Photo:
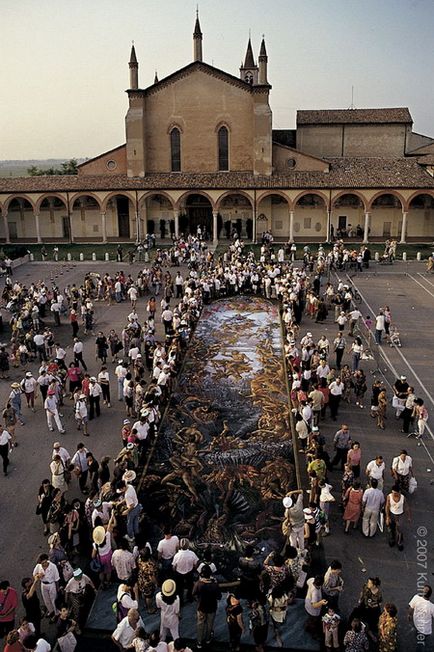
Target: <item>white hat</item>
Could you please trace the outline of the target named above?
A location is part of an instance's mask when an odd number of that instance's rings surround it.
[[[90,382],[96,382],[96,377],[92,376],[91,378],[90,376]]]
[[[312,518],[314,518],[314,516],[311,509],[309,508],[305,508],[303,509],[304,515],[305,520],[309,520]]]
[[[306,336],[308,337],[312,337],[312,333],[311,332],[307,332]]]
[[[128,419],[124,419],[123,421],[123,425],[125,425],[130,424],[130,420]]]
[[[136,475],[135,471],[131,470],[127,470],[123,475],[122,478],[126,483],[131,482],[132,482],[136,479]]]
[[[80,394],[79,397],[80,400],[86,399],[86,395],[84,394]]]
[[[406,376],[405,375],[401,375],[400,378],[402,380],[406,380]]]
[[[26,375],[27,379],[28,378],[32,377],[32,373],[33,372],[27,371],[25,375]]]
[[[312,432],[319,432],[319,427],[317,426],[313,426],[312,428]]]
[[[289,496],[285,496],[283,499],[283,506],[287,509],[291,508],[293,504],[293,501],[291,497]]]
[[[83,576],[83,572],[81,568],[75,568],[73,572],[73,577],[76,578],[81,576],[82,574]]]

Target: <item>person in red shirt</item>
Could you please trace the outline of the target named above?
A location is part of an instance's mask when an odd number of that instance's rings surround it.
[[[4,648],[4,652],[22,652],[24,649],[20,641],[20,637],[19,633],[16,629],[12,629],[7,635],[6,640],[6,644]]]
[[[15,622],[15,616],[18,603],[17,593],[10,585],[9,581],[5,580],[0,582],[0,638],[2,638],[14,628]]]

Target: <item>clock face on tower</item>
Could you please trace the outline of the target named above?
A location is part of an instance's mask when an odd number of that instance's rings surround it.
[[[253,82],[253,76],[251,72],[247,72],[245,75],[245,81],[250,84],[254,83]]]

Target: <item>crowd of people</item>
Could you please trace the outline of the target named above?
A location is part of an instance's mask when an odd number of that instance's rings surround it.
[[[345,618],[338,601],[344,586],[341,560],[333,559],[324,575],[317,572],[318,551],[324,536],[330,535],[334,511],[341,508],[343,532],[354,535],[360,523],[365,538],[378,537],[378,529],[387,529],[390,546],[404,547],[404,517],[411,518],[411,495],[417,486],[411,457],[403,448],[388,462],[380,449],[373,460],[363,458],[363,443],[352,439],[349,426],[343,422],[330,442],[320,433],[324,420],[339,420],[343,401],[364,410],[368,389],[361,329],[373,330],[379,345],[393,320],[386,305],[371,322],[354,306],[352,286],[323,281],[324,269],[347,265],[346,251],[339,241],[328,255],[321,249],[313,265],[310,251],[304,251],[303,266],[294,265],[295,252],[274,251],[272,242],[263,242],[258,261],[237,237],[221,257],[215,257],[200,237],[191,237],[156,252],[152,263],[137,273],[87,273],[80,285],[71,284],[62,289],[38,281],[27,286],[8,277],[2,297],[11,315],[11,344],[0,348],[0,374],[7,379],[12,367],[21,371],[22,380],[11,383],[9,398],[4,409],[0,448],[5,476],[8,472],[10,451],[17,443],[17,429],[27,423],[23,402],[31,412],[41,397],[49,431],[59,431],[61,441],[56,441],[37,495],[36,512],[47,540],[47,551],[38,556],[35,567],[22,581],[22,603],[25,615],[16,628],[17,593],[6,580],[0,583],[0,632],[6,636],[6,650],[49,651],[50,645],[41,634],[42,615],[54,624],[61,652],[73,651],[97,589],[107,590],[116,582],[115,612],[118,623],[111,640],[120,649],[166,652],[166,638],[172,638],[168,652],[189,650],[179,632],[182,605],[196,599],[197,650],[211,644],[223,578],[209,548],[198,555],[193,542],[176,535],[176,523],[167,523],[160,540],[151,540],[141,517],[140,474],[156,443],[161,419],[203,305],[224,296],[255,293],[279,302],[285,333],[284,351],[289,377],[298,456],[306,461],[308,502],[301,488],[287,493],[282,504],[282,546],[266,557],[252,545],[239,553],[236,588],[225,597],[225,611],[231,649],[236,652],[248,624],[259,652],[271,637],[279,647],[283,642],[287,612],[297,597],[305,596],[306,630],[330,649],[395,651],[398,613],[395,604],[383,602],[379,577],[368,578],[352,613]],[[96,459],[91,450],[93,422],[116,401],[122,401],[126,413],[119,426],[119,452]],[[393,407],[407,435],[414,424],[418,437],[423,435],[429,413],[403,375],[393,385]],[[417,631],[429,636],[434,608],[429,585],[409,602]],[[125,304],[125,321],[121,330],[96,331],[95,315],[97,303]],[[388,406],[387,386],[375,379],[369,407],[379,429],[385,429]],[[301,337],[302,320],[323,321],[333,313],[337,336],[330,342],[325,334],[316,340],[309,330]],[[83,433],[83,441],[68,451],[64,412],[73,412],[75,428]],[[160,613],[160,630],[147,633],[138,609],[141,598],[147,614]],[[91,375],[84,351],[85,338],[93,338],[98,371]],[[70,327],[71,349],[58,342],[57,330],[63,322]],[[385,495],[385,469],[390,469],[394,484]]]

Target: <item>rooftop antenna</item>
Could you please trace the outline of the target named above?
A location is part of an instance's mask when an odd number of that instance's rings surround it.
[[[349,108],[351,110],[355,109],[356,108],[354,102],[354,87],[352,84],[351,91],[351,104]]]

